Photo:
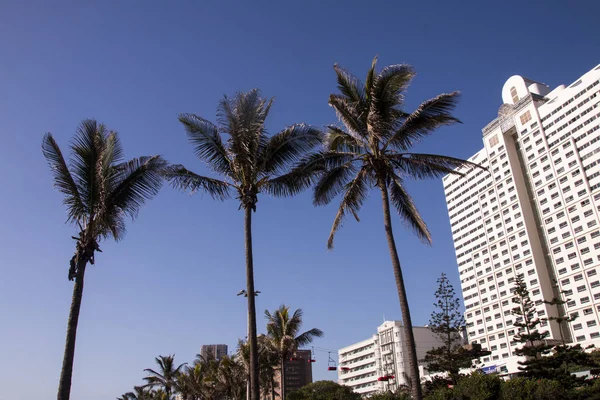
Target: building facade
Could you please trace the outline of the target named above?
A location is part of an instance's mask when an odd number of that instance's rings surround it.
[[[400,386],[406,384],[405,377],[408,366],[408,356],[405,346],[403,326],[401,321],[386,321],[377,328],[377,333],[370,338],[343,348],[338,351],[338,383],[344,385],[352,387],[354,391],[363,395],[369,395],[380,391],[395,390]],[[421,360],[425,355],[427,351],[442,344],[427,327],[413,327],[418,359]],[[421,375],[424,371],[420,365]],[[379,379],[392,376],[386,380]]]
[[[200,353],[201,357],[205,360],[212,359],[220,360],[224,356],[226,356],[228,351],[228,346],[224,344],[212,344],[208,345],[202,345]]]
[[[464,176],[447,175],[443,181],[465,306],[468,341],[478,343],[492,352],[481,360],[486,371],[517,372],[518,360],[514,353],[515,316],[511,315],[513,282],[518,274],[524,277],[540,318],[561,315],[577,315],[578,319],[568,326],[545,321],[540,329],[549,331],[551,339],[565,337],[568,342],[600,345],[600,64],[567,87],[562,85],[552,90],[545,85],[519,76],[513,76],[506,81],[502,90],[503,103],[496,118],[483,129],[484,148],[468,159],[488,169],[470,168],[463,170]],[[563,308],[543,303],[559,295],[565,290],[568,302]]]
[[[306,385],[312,383],[312,365],[311,350],[297,350],[294,355],[294,356],[284,362],[285,376],[284,374],[285,384],[285,388],[286,394],[299,389]],[[279,370],[276,370],[275,375],[275,382],[280,382],[280,375]],[[279,400],[281,399],[279,393],[276,393],[274,399]],[[266,400],[270,400],[270,396],[266,393]]]

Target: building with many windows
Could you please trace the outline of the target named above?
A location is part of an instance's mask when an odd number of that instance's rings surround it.
[[[228,346],[225,344],[212,344],[208,345],[202,345],[200,353],[201,357],[205,360],[214,359],[219,360],[223,357],[227,355],[228,350]]]
[[[517,371],[517,358],[514,354],[515,316],[511,315],[513,282],[518,274],[524,277],[540,318],[566,314],[579,316],[569,327],[546,321],[542,327],[550,332],[550,338],[560,339],[562,333],[570,342],[600,345],[600,64],[567,87],[562,85],[552,90],[544,84],[515,75],[507,80],[502,90],[503,103],[496,118],[483,129],[484,148],[468,159],[485,167],[488,171],[477,168],[464,169],[465,176],[447,175],[443,181],[465,306],[468,339],[491,351],[491,355],[481,359],[486,370],[498,370],[511,373]],[[559,309],[543,302],[561,294],[564,290],[569,303]]]
[[[344,385],[352,387],[354,391],[363,395],[369,395],[377,392],[397,389],[399,385],[405,384],[405,374],[408,364],[407,352],[405,350],[403,324],[399,321],[386,321],[376,329],[378,333],[367,339],[343,348],[338,351],[338,383]],[[418,359],[422,360],[428,350],[442,345],[428,327],[413,327]],[[420,365],[421,375],[424,371]]]

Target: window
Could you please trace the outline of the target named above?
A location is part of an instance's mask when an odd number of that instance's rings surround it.
[[[492,147],[496,146],[499,142],[498,135],[496,134],[489,139],[489,143],[490,147]]]
[[[510,92],[512,99],[513,103],[517,103],[519,100],[519,99],[515,86],[511,87]]]
[[[527,111],[521,115],[520,118],[521,124],[525,124],[529,121],[531,120],[531,116],[530,111]],[[515,92],[516,94],[516,89]],[[512,93],[512,90],[511,91]],[[514,100],[514,97],[513,98]]]

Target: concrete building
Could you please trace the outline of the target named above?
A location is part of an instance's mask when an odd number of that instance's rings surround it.
[[[405,344],[403,327],[401,321],[387,321],[377,328],[377,333],[370,338],[343,348],[338,351],[338,383],[344,385],[352,387],[354,391],[363,395],[369,395],[380,391],[393,390],[406,383],[404,375],[408,366],[408,359]],[[426,327],[413,327],[418,358],[422,359],[427,351],[442,344],[433,335],[430,329]],[[395,378],[384,381],[378,379],[391,375]],[[422,366],[420,366],[421,374],[424,373]]]
[[[228,346],[224,344],[211,344],[209,345],[202,345],[200,353],[201,357],[206,360],[209,359],[213,359],[220,360],[222,357],[227,355],[228,350]]]
[[[540,319],[560,314],[579,315],[578,319],[569,326],[560,327],[554,322],[544,322],[542,328],[550,331],[550,338],[560,339],[560,328],[569,341],[584,345],[600,343],[600,64],[567,87],[562,85],[552,90],[546,85],[518,76],[509,77],[502,90],[502,103],[497,117],[483,129],[484,148],[468,159],[490,169],[465,169],[466,177],[447,175],[443,181],[465,306],[468,338],[491,351],[491,355],[481,360],[487,371],[517,372],[517,360],[515,349],[511,294],[517,274],[525,278]],[[559,290],[566,291],[569,301],[564,310],[542,303],[557,296]]]
[[[297,350],[294,356],[284,362],[285,373],[284,377],[285,383],[286,394],[292,391],[297,390],[308,384],[312,383],[312,362],[308,362],[311,360],[311,350]],[[280,382],[280,375],[279,371],[276,371],[275,376],[275,382]],[[275,400],[280,400],[281,398],[278,393],[275,396]]]

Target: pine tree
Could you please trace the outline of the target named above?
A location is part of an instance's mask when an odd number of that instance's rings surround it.
[[[551,301],[544,301],[544,303],[553,306],[557,307],[557,317],[549,317],[544,320],[549,321],[555,321],[559,326],[559,332],[561,340],[563,347],[567,342],[564,336],[564,330],[568,330],[568,325],[577,319],[577,313],[569,316],[564,312],[565,304],[570,300],[562,297],[566,295],[566,291],[559,291],[558,297],[554,297]],[[555,288],[558,288],[557,282],[555,282]]]
[[[434,348],[428,351],[423,361],[427,364],[427,367],[430,372],[447,372],[451,380],[456,383],[461,368],[468,368],[472,366],[472,360],[480,356],[462,347],[464,340],[461,335],[465,328],[466,324],[460,309],[460,301],[456,296],[453,286],[449,281],[445,273],[444,272],[438,280],[439,286],[435,294],[437,301],[434,305],[435,309],[430,316],[429,327],[434,334],[444,345]]]
[[[537,316],[535,304],[531,299],[525,282],[522,275],[518,275],[515,284],[513,302],[516,306],[511,311],[517,318],[513,325],[519,329],[518,333],[514,337],[514,341],[523,345],[515,350],[515,354],[526,357],[525,361],[519,361],[520,366],[519,369],[527,377],[546,378],[543,356],[550,353],[552,346],[547,344],[546,340],[550,335],[548,331],[539,332],[538,328],[543,321]]]

